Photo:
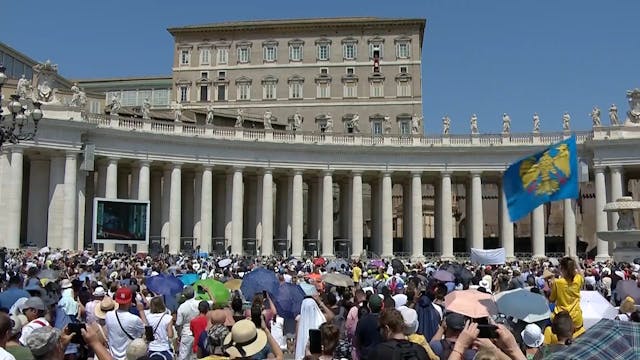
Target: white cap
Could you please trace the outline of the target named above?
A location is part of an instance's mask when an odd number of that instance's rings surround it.
[[[106,295],[106,293],[103,287],[99,286],[94,290],[93,295],[95,297],[102,297]]]
[[[541,346],[544,340],[544,336],[539,326],[535,324],[528,324],[525,328],[521,333],[521,336],[525,345],[531,348],[537,348]]]

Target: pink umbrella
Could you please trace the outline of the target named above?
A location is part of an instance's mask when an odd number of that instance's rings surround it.
[[[497,314],[497,306],[491,295],[480,291],[469,289],[471,290],[460,290],[451,292],[445,296],[445,307],[447,311],[458,313],[473,318],[482,318]]]

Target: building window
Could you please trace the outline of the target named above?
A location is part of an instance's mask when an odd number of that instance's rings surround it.
[[[401,42],[396,44],[396,52],[397,58],[402,59],[406,59],[410,58],[410,43],[406,42]]]
[[[154,89],[152,95],[152,105],[157,106],[168,106],[170,102],[170,93],[169,89]]]
[[[218,48],[217,51],[217,64],[226,64],[228,63],[228,59],[229,49],[227,48]]]
[[[135,106],[137,103],[137,90],[124,90],[122,93],[121,102],[122,106]]]
[[[180,55],[180,64],[181,66],[185,66],[189,65],[190,61],[190,51],[188,50],[181,50]]]
[[[303,84],[300,82],[291,82],[289,86],[289,98],[294,99],[302,99],[303,97]]]
[[[328,75],[328,68],[324,67],[322,68],[320,68],[320,74],[323,75]]]
[[[294,45],[290,45],[289,48],[289,60],[292,61],[302,61],[303,57],[303,46],[300,44],[296,44]]]
[[[237,85],[237,100],[250,100],[251,83],[241,83]]]
[[[409,120],[402,120],[399,122],[400,134],[401,135],[410,135],[411,133],[411,121]]]
[[[238,62],[241,63],[249,63],[250,61],[250,48],[248,47],[242,47],[238,48]]]
[[[343,97],[346,98],[357,98],[357,83],[353,82],[355,83],[346,83],[344,84]]]
[[[377,82],[371,82],[370,85],[370,97],[384,97],[384,83],[380,81],[375,81]]]
[[[223,84],[217,86],[217,101],[226,101],[227,99],[227,86]]]
[[[372,130],[372,134],[375,135],[382,135],[383,133],[383,125],[381,120],[374,120],[371,122]]]
[[[408,72],[408,67],[406,66],[400,66],[399,68],[399,72],[402,74],[407,74]]]
[[[343,56],[344,60],[355,60],[356,58],[356,44],[354,43],[347,43],[343,45]]]
[[[263,99],[266,100],[273,100],[277,98],[276,90],[277,88],[277,84],[273,82],[268,82],[263,84]]]
[[[383,41],[381,40],[377,40],[373,41],[369,41],[369,59],[371,60],[376,58],[381,59],[383,58]]]
[[[186,86],[180,86],[179,89],[179,98],[180,102],[187,102],[189,101],[189,97],[188,87]]]
[[[317,86],[317,98],[329,98],[331,97],[330,92],[330,83],[319,83]]]
[[[209,65],[210,63],[210,54],[211,50],[208,48],[204,48],[200,49],[200,65]]]
[[[317,50],[317,56],[318,60],[323,61],[328,61],[330,56],[330,44],[319,44]]]
[[[397,96],[400,97],[410,97],[411,95],[411,83],[408,81],[399,81],[397,87]]]
[[[208,71],[205,71],[201,72],[201,78],[204,79],[208,79],[208,75],[209,73]]]
[[[268,45],[263,47],[263,60],[266,62],[275,62],[277,59],[277,47],[274,45]]]
[[[226,71],[218,71],[218,78],[221,79],[225,79],[226,77]]]
[[[200,101],[203,102],[207,102],[209,99],[208,90],[208,86],[206,85],[201,85],[200,88]]]
[[[347,67],[346,70],[346,74],[349,75],[354,75],[355,69],[352,67]]]

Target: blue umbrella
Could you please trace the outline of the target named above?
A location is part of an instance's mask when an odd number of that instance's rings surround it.
[[[197,275],[199,274],[190,273],[188,274],[186,274],[179,276],[179,278],[184,285],[193,285],[196,281],[200,279],[201,278]]]
[[[170,275],[162,274],[146,278],[145,282],[148,290],[158,295],[165,295],[165,298],[174,296],[182,291],[184,284],[177,277]]]
[[[244,275],[240,290],[246,299],[252,299],[255,294],[259,294],[263,291],[267,291],[271,295],[278,293],[279,282],[274,272],[264,268],[257,268]]]
[[[306,295],[300,286],[289,283],[280,284],[274,299],[273,299],[279,316],[280,316],[286,319],[294,319],[300,312],[301,305]]]

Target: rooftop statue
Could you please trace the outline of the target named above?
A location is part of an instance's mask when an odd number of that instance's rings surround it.
[[[326,123],[325,130],[326,133],[332,133],[333,131],[333,122],[332,117],[329,112],[328,114],[325,115],[326,119]]]
[[[391,118],[387,115],[388,116],[384,116],[383,121],[383,130],[384,134],[389,134],[391,133],[392,125],[390,119]]]
[[[613,103],[609,109],[609,114],[610,124],[615,126],[618,125],[619,125],[618,110],[617,106],[614,104]]]
[[[214,116],[214,108],[213,104],[209,104],[206,109],[207,113],[206,118],[206,123],[209,124],[213,124]]]
[[[359,124],[359,116],[358,114],[354,114],[351,120],[351,127],[353,128],[353,132],[355,133],[359,133],[361,132]]]
[[[149,100],[149,98],[145,98],[142,105],[141,109],[142,113],[142,118],[145,119],[150,119],[150,112],[151,104]]]
[[[416,114],[414,114],[414,116],[412,118],[411,129],[411,133],[414,134],[419,134],[420,132],[420,128],[422,125],[422,123],[423,117]]]
[[[562,121],[563,131],[569,131],[570,129],[570,120],[571,118],[568,112],[564,112],[563,116],[562,117]]]
[[[450,130],[451,121],[448,115],[446,115],[442,118],[443,128],[443,135],[448,135]]]
[[[176,122],[180,122],[182,119],[182,111],[183,107],[181,103],[180,102],[176,102],[174,108],[174,118]]]
[[[17,93],[20,97],[21,98],[27,98],[29,95],[31,91],[31,82],[27,79],[26,78],[24,74],[23,74],[17,83]]]
[[[50,60],[45,61],[47,62],[35,65],[33,69],[37,75],[37,84],[36,88],[37,90],[36,94],[37,100],[43,103],[48,103],[57,102],[56,95],[57,89],[54,88],[54,80],[58,70],[58,65],[52,64]]]
[[[110,105],[111,105],[110,111],[110,115],[115,116],[117,116],[121,108],[121,104],[119,99],[119,95],[117,94],[113,94],[112,96]]]
[[[510,134],[511,128],[511,120],[508,114],[504,113],[503,112],[502,123],[502,133],[505,134]]]
[[[476,114],[473,114],[471,117],[470,122],[471,134],[475,135],[479,134],[478,123],[478,118]]]
[[[601,122],[600,117],[601,113],[600,109],[596,106],[595,105],[590,115],[592,119],[593,127],[599,127],[601,126]]]
[[[533,133],[537,133],[536,134],[540,132],[540,118],[537,112],[533,114]]]
[[[301,129],[302,125],[303,119],[301,115],[297,110],[296,112],[293,116],[293,126],[292,130],[297,131],[297,130]]]
[[[263,121],[264,129],[268,129],[268,130],[272,129],[272,112],[268,110],[264,113],[263,117]]]
[[[627,96],[629,103],[630,110],[627,113],[626,124],[633,125],[640,125],[640,89],[636,88],[637,89],[627,91]]]
[[[234,125],[234,127],[238,128],[242,128],[243,127],[244,119],[244,110],[239,108],[237,111],[236,121]]]

